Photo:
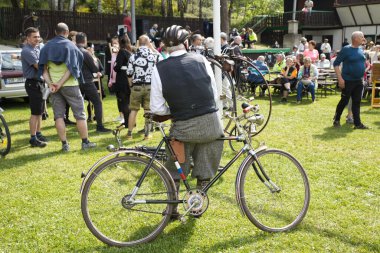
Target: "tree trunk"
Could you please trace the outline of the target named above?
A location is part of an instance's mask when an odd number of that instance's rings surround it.
[[[150,3],[150,7],[152,14],[154,11],[154,0],[151,0]]]
[[[185,0],[184,3],[185,3],[184,6],[184,12],[187,13],[188,11],[188,7],[190,3],[190,0]]]
[[[58,10],[58,0],[50,0],[49,3],[50,8],[53,12],[54,11]]]
[[[123,13],[126,13],[127,9],[128,5],[127,7],[127,0],[124,0],[123,3]],[[99,2],[100,0],[97,1]]]
[[[202,19],[202,14],[203,16],[202,11],[202,0],[199,0],[199,19]]]
[[[166,0],[161,0],[161,13],[162,17],[166,17]]]
[[[103,12],[102,7],[102,0],[98,0],[97,5],[97,11],[98,13],[102,13]]]
[[[120,14],[120,0],[116,0],[116,14]]]
[[[228,1],[226,0],[220,0],[221,6],[220,14],[221,18],[221,31],[227,33],[228,35],[229,31],[229,26],[228,9]]]
[[[29,9],[29,1],[28,0],[24,0],[24,7],[23,5],[24,9]]]
[[[234,0],[230,0],[230,4],[228,10],[228,18],[227,16],[228,20],[228,28],[230,27],[231,15],[232,15]],[[228,35],[229,31],[229,30],[227,30],[226,32]]]
[[[178,9],[180,13],[180,17],[183,18],[184,18],[184,0],[178,0]]]
[[[62,0],[59,0],[58,6],[58,10],[63,11],[64,9],[64,2],[66,1]]]
[[[15,8],[20,8],[21,6],[20,0],[11,0],[12,7]]]
[[[167,9],[168,7],[167,16],[169,17],[173,17],[173,11],[172,0],[167,0]]]
[[[70,0],[69,5],[68,11],[72,11],[70,12],[74,11],[74,1],[76,0]]]

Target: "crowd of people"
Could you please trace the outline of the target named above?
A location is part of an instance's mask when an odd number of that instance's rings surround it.
[[[104,68],[95,54],[93,44],[87,41],[87,36],[84,32],[70,31],[67,25],[60,22],[55,29],[56,36],[42,46],[38,29],[31,27],[25,30],[26,42],[22,50],[22,57],[23,72],[26,79],[25,87],[29,97],[31,114],[29,125],[31,138],[29,142],[32,147],[45,147],[49,140],[41,133],[42,115],[46,108],[46,100],[49,95],[54,115],[55,124],[59,138],[62,143],[62,151],[66,152],[70,150],[70,146],[66,136],[66,124],[76,124],[82,141],[82,149],[84,150],[96,147],[96,143],[89,141],[87,123],[96,120],[96,132],[101,133],[107,133],[112,131],[103,125],[103,105],[101,100],[105,97],[102,81],[103,74],[107,74],[109,79],[108,86],[112,92],[116,94],[120,121],[129,129],[127,138],[132,138],[132,131],[135,126],[136,116],[140,106],[149,112],[151,74],[156,63],[163,59],[161,55],[152,45],[148,36],[144,35],[140,37],[136,46],[132,46],[127,33],[111,38],[108,48],[111,60]],[[84,100],[88,100],[89,104],[86,115],[84,105]],[[69,120],[70,109],[75,119],[75,123]],[[145,130],[145,139],[150,138],[149,130]],[[91,116],[94,110],[94,117]]]
[[[295,45],[290,53],[286,56],[283,54],[277,54],[275,63],[271,73],[278,73],[278,77],[271,81],[272,84],[280,85],[281,102],[287,102],[287,97],[292,91],[296,91],[297,104],[301,103],[303,92],[310,92],[313,102],[315,102],[315,92],[318,86],[318,80],[319,72],[328,69],[333,69],[337,77],[338,86],[342,92],[342,97],[337,107],[333,125],[335,127],[340,127],[340,118],[344,109],[348,104],[348,113],[345,121],[355,125],[355,129],[368,129],[360,120],[360,103],[364,89],[364,82],[371,83],[370,74],[372,63],[378,61],[379,47],[371,41],[367,43],[362,32],[357,31],[352,34],[352,43],[349,45],[346,39],[341,50],[337,51],[333,54],[331,46],[326,38],[317,48],[317,43],[313,40],[307,41],[306,37],[302,37],[299,46]],[[247,79],[251,85],[252,93],[255,93],[257,86],[262,87],[264,80],[259,74],[256,69],[250,68]],[[269,67],[264,63],[265,57],[260,55],[253,63],[264,74],[269,73]],[[266,91],[262,88],[261,95]]]
[[[132,45],[128,33],[128,27],[126,32],[109,39],[105,49],[107,65],[103,67],[99,59],[94,55],[94,45],[88,42],[86,34],[82,32],[70,31],[67,25],[63,23],[59,23],[56,28],[56,37],[51,40],[44,45],[40,44],[39,30],[35,28],[29,28],[25,31],[26,43],[22,51],[22,59],[24,75],[26,79],[25,86],[30,99],[31,116],[30,121],[30,143],[32,147],[45,147],[48,141],[41,131],[42,115],[46,109],[46,95],[50,93],[56,129],[61,142],[63,151],[69,151],[70,147],[66,135],[65,125],[73,123],[68,118],[71,108],[82,142],[82,149],[88,149],[97,146],[88,139],[87,123],[96,120],[96,129],[99,133],[112,131],[103,126],[103,116],[102,99],[105,95],[102,84],[103,75],[107,75],[108,79],[107,83],[111,93],[116,95],[119,114],[117,119],[128,128],[127,138],[132,140],[137,114],[141,107],[148,113],[151,109],[152,75],[158,63],[172,55],[169,49],[173,47],[165,38],[159,39],[157,48],[153,37],[157,39],[158,25],[154,24],[149,32],[139,37],[136,45]],[[338,81],[342,87],[342,79],[346,78],[350,84],[343,67],[342,76],[336,68],[344,59],[339,58],[341,54],[333,53],[327,38],[317,49],[317,42],[302,37],[299,45],[294,46],[289,55],[277,54],[272,72],[277,72],[279,76],[272,81],[280,87],[281,102],[287,102],[288,95],[293,92],[297,93],[297,103],[301,103],[302,95],[305,91],[311,94],[312,102],[315,102],[315,92],[318,86],[318,80],[319,70],[325,68],[333,68],[337,71]],[[223,31],[220,35],[222,52],[229,52],[239,56],[243,56],[242,51],[246,44],[251,45],[246,39],[253,33],[249,30],[240,34],[234,28],[229,36]],[[205,38],[199,33],[191,33],[188,28],[179,29],[186,32],[186,50],[194,54],[213,54],[214,41],[213,37]],[[262,77],[255,68],[248,68],[248,74],[247,78],[254,94],[257,87],[261,88],[260,96],[265,94]],[[264,74],[269,73],[269,67],[265,64],[265,56],[259,56],[253,63]],[[356,96],[353,100],[353,111],[351,120],[357,128],[361,123],[357,112],[358,102]],[[143,131],[145,140],[151,138],[149,121],[146,119]],[[342,105],[347,101],[343,100],[338,107],[334,125],[338,126]],[[378,56],[379,48],[370,43],[368,48],[374,52],[374,57]],[[84,108],[84,98],[92,103],[87,109],[87,117]],[[370,69],[370,60],[367,54],[364,72]],[[160,31],[160,36],[164,36],[165,32]],[[361,41],[359,49],[365,44]],[[256,36],[252,43],[258,41]]]

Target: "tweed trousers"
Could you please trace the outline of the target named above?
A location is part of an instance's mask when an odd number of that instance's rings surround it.
[[[184,142],[185,146],[185,162],[180,164],[186,176],[190,171],[190,162],[192,157],[194,163],[194,167],[192,171],[191,176],[198,179],[203,180],[212,178],[215,174],[218,168],[220,162],[223,149],[223,141],[216,139],[224,136],[223,131],[218,118],[217,112],[214,112],[183,121],[178,121],[174,122],[170,130],[170,137],[178,140]],[[174,180],[179,180],[180,177],[172,160],[169,158],[165,165],[173,177]]]

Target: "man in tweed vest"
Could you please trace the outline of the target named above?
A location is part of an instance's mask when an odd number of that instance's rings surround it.
[[[172,115],[173,122],[170,132],[170,136],[185,143],[185,149],[186,161],[181,166],[187,175],[189,172],[190,156],[194,162],[194,166],[191,176],[197,178],[197,187],[205,185],[215,174],[219,165],[223,148],[223,141],[216,140],[224,134],[217,113],[217,107],[215,102],[217,97],[217,92],[216,85],[212,69],[207,60],[201,55],[186,52],[188,33],[183,27],[173,25],[167,28],[163,38],[164,42],[170,53],[170,57],[164,61],[158,62],[152,73],[150,106],[152,114],[161,115]],[[172,161],[168,161],[166,165],[173,177],[175,181],[179,182],[180,178]]]

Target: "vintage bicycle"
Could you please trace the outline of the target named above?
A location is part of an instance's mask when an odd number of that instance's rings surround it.
[[[6,121],[2,113],[3,113],[4,110],[0,107],[0,156],[4,157],[4,156],[8,154],[11,148],[11,137],[9,129]]]
[[[160,118],[155,117],[162,135],[162,139],[153,154],[132,149],[118,148],[112,153],[102,158],[91,167],[87,173],[82,173],[83,181],[81,187],[81,209],[84,220],[91,233],[103,242],[111,246],[126,247],[148,242],[156,238],[163,230],[172,218],[174,206],[182,204],[185,211],[178,218],[184,222],[188,216],[198,217],[206,211],[209,205],[208,192],[220,178],[241,156],[245,156],[237,172],[235,187],[236,199],[242,213],[256,226],[263,231],[274,232],[288,231],[298,225],[306,215],[310,199],[310,191],[309,182],[305,171],[301,164],[289,153],[276,149],[270,149],[263,145],[256,149],[252,147],[243,126],[240,122],[242,118],[250,118],[250,114],[257,116],[258,106],[249,105],[241,116],[226,115],[235,122],[239,136],[220,137],[220,141],[233,140],[245,143],[241,149],[215,176],[210,182],[201,189],[191,187],[178,161],[175,153],[169,143],[171,139],[166,135]],[[165,143],[181,177],[185,190],[178,192],[171,174],[157,157]],[[251,117],[253,123],[256,119],[261,117]]]
[[[246,72],[248,68],[254,69],[265,81],[260,87],[265,88],[267,93],[266,96],[256,98],[251,96],[252,99],[256,99],[262,103],[260,109],[263,115],[264,123],[251,128],[247,128],[249,135],[247,136],[251,138],[262,132],[267,125],[270,119],[272,110],[272,98],[269,86],[263,74],[253,63],[249,58],[242,57],[231,54],[234,51],[230,51],[230,54],[215,55],[211,54],[204,54],[213,68],[219,69],[222,76],[222,93],[220,97],[223,102],[223,111],[227,111],[231,113],[235,116],[239,113],[239,109],[236,105],[240,100],[247,101],[241,93],[239,90],[242,85],[242,81],[244,78],[238,78],[237,75],[243,75],[243,72]],[[238,132],[234,123],[231,119],[224,117],[224,133],[229,136],[237,136]],[[233,141],[229,141],[229,145],[233,151],[237,151],[241,148]],[[248,121],[247,124],[253,126]],[[252,102],[249,99],[248,102]]]

